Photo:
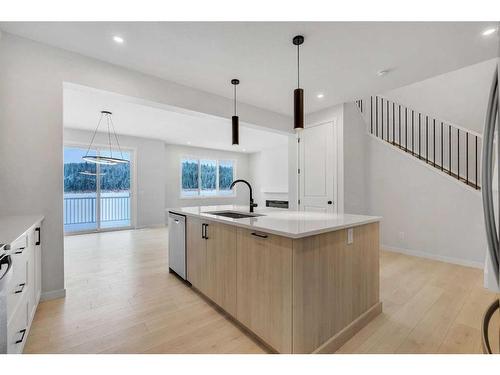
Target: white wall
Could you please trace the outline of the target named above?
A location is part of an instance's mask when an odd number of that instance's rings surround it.
[[[359,114],[357,107],[351,104],[344,104],[343,109],[344,135],[343,146],[344,154],[344,209],[346,213],[359,214],[368,214],[369,210],[368,204],[369,182],[367,174],[368,169],[367,167],[370,158],[368,146],[369,144],[366,134],[366,128],[364,120]]]
[[[249,204],[249,192],[247,186],[243,184],[237,184],[236,189],[236,197],[187,198],[180,198],[180,164],[181,158],[187,156],[213,159],[236,160],[236,178],[247,179],[251,184],[248,162],[248,154],[184,146],[179,145],[165,144],[165,150],[163,167],[165,170],[166,179],[165,190],[165,208],[172,208],[184,206],[215,205],[238,204],[246,205]]]
[[[369,140],[368,189],[369,212],[374,215],[384,216],[381,227],[381,241],[382,245],[415,254],[448,261],[481,267],[484,261],[486,244],[481,197],[480,193],[428,166],[417,159],[382,142],[374,137],[368,136]]]
[[[63,82],[69,82],[169,105],[229,118],[232,110],[232,100],[193,89],[120,67],[8,34],[4,32],[0,38],[0,168],[0,213],[5,214],[21,214],[36,213],[45,215],[44,229],[45,233],[42,260],[42,288],[44,299],[64,295],[63,210],[62,166],[63,162]],[[240,103],[239,115],[250,123],[289,132],[290,118]]]
[[[260,207],[264,207],[267,200],[289,200],[288,191],[288,171],[288,143],[277,146],[271,149],[262,150],[261,152],[251,154],[249,158],[250,178],[254,192],[254,200]]]
[[[364,180],[364,189],[351,194],[346,184],[345,207],[352,207],[364,208],[367,214],[382,216],[381,231],[381,243],[383,247],[412,254],[456,263],[481,267],[484,261],[486,243],[480,192],[474,190],[422,162],[408,154],[393,147],[366,132],[366,125],[353,103],[344,104],[344,119],[346,159],[345,168],[346,182],[352,172],[358,176],[352,179],[351,188]]]
[[[136,181],[136,189],[135,193],[137,202],[136,223],[136,228],[160,226],[165,224],[164,218],[166,171],[164,167],[165,150],[164,141],[129,136],[119,135],[119,139],[121,147],[134,149],[136,163],[133,167]],[[93,132],[82,130],[64,128],[64,143],[72,143],[88,145],[92,136]],[[97,133],[93,144],[106,145],[108,141],[107,137],[107,133]]]
[[[492,59],[434,77],[384,93],[383,95],[394,101],[429,115],[475,131],[481,134],[483,130],[488,97],[492,78],[497,59]]]

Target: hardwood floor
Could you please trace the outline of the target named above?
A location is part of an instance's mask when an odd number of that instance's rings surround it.
[[[266,349],[241,330],[204,299],[167,271],[167,232],[165,228],[71,236],[65,238],[66,298],[40,303],[25,349],[25,353],[265,353]],[[496,296],[482,288],[482,270],[381,251],[381,298],[384,304],[384,312],[363,329],[340,349],[339,353],[480,353],[480,324],[483,311]],[[491,329],[498,331],[498,318]],[[498,340],[492,345],[498,349]]]

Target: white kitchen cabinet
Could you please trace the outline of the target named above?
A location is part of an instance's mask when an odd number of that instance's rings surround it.
[[[42,221],[37,221],[8,246],[9,252],[12,259],[12,275],[7,290],[7,354],[13,354],[22,353],[24,348],[40,297],[41,291],[41,240]]]

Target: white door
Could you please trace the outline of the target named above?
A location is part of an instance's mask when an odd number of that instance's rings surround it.
[[[334,176],[336,176],[336,165],[335,161],[336,151],[334,139],[334,123],[328,123],[307,128],[301,131],[299,145],[299,195],[300,199],[299,208],[304,211],[321,212],[337,212],[336,206],[337,202],[334,201],[335,191]]]

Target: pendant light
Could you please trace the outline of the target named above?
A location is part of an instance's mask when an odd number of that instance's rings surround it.
[[[97,173],[89,171],[81,171],[83,172],[79,172],[79,174],[87,176],[97,176]],[[99,175],[102,176],[106,174],[101,172]]]
[[[304,128],[304,101],[303,103],[304,95],[303,90],[300,86],[300,50],[299,52],[300,45],[302,45],[304,41],[304,37],[302,35],[298,35],[293,38],[293,44],[297,46],[297,87],[294,91],[294,130],[300,130]]]
[[[86,154],[82,159],[89,162],[97,164],[114,165],[121,163],[129,163],[129,161],[123,158],[123,154],[121,150],[117,135],[115,131],[114,125],[112,119],[112,112],[108,111],[101,111],[101,115],[97,126],[94,132]],[[90,155],[89,154],[93,144],[94,139],[103,119],[104,117],[107,124],[108,141],[109,145],[109,150],[110,156]],[[111,131],[112,129],[114,137],[121,157],[119,158],[113,156]]]
[[[230,84],[233,84],[234,88],[234,114],[232,117],[232,145],[239,145],[239,117],[237,116],[236,105],[236,86],[241,82],[237,79],[232,79]]]

